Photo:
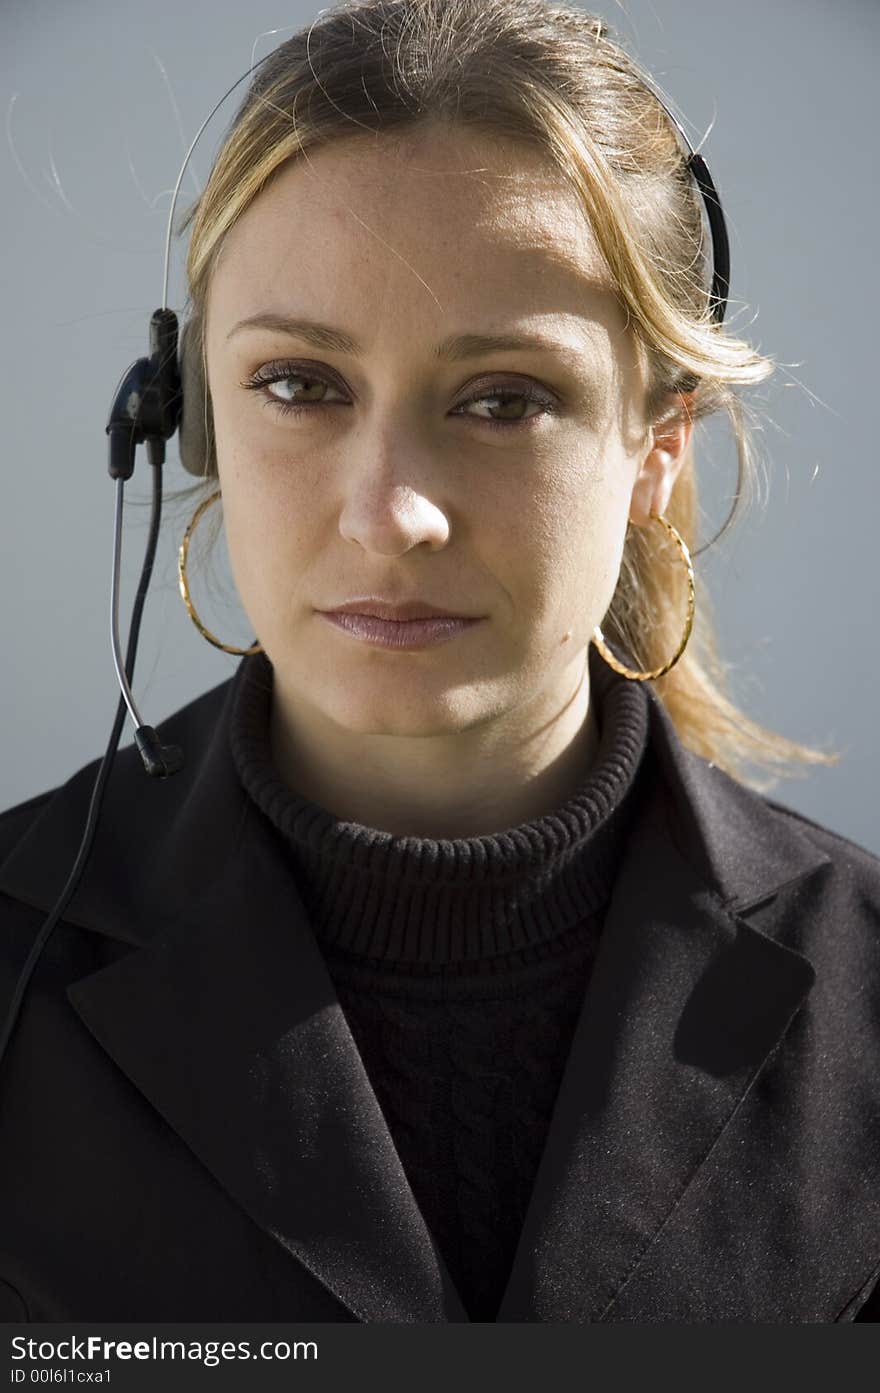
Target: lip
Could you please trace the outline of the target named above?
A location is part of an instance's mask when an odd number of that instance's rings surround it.
[[[416,620],[389,620],[355,612],[339,611],[315,611],[318,615],[353,637],[386,649],[407,650],[430,647],[449,641],[482,622],[481,618],[466,618],[438,615]]]
[[[394,602],[375,597],[364,596],[356,598],[318,613],[351,613],[370,616],[390,621],[407,621],[433,618],[464,619],[480,617],[466,615],[440,608],[428,602],[415,599],[403,602]]]

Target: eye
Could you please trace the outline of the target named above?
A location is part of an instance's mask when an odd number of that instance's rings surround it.
[[[491,428],[506,428],[526,425],[544,415],[553,415],[557,410],[557,399],[529,383],[525,382],[519,386],[510,383],[497,385],[487,390],[488,384],[466,398],[457,410],[478,402],[500,402],[505,407],[511,403],[523,402],[542,408],[531,416],[516,416],[511,420],[477,417]]]
[[[301,374],[292,372],[289,365],[274,365],[270,364],[257,370],[258,371],[239,385],[247,389],[261,390],[266,402],[279,409],[283,414],[311,409],[313,405],[322,405],[321,399],[313,402],[301,396],[295,400],[287,400],[265,390],[268,386],[279,382],[288,383],[296,382],[305,383],[307,392],[317,388],[333,387],[333,383],[318,374]]]
[[[292,370],[294,365],[286,364],[267,364],[240,384],[244,389],[261,391],[266,403],[284,415],[292,413],[298,415],[312,411],[325,405],[340,404],[332,401],[328,402],[322,397],[310,400],[305,394],[317,390],[339,390],[332,381],[316,372],[300,373]],[[478,391],[473,391],[455,410],[454,414],[472,415],[461,408],[480,402],[502,403],[502,409],[513,403],[523,402],[542,408],[530,416],[521,415],[506,419],[474,416],[491,429],[508,429],[530,424],[541,416],[554,414],[559,408],[556,396],[540,389],[526,379],[521,382],[484,383]],[[283,399],[267,388],[277,383],[292,384],[305,384],[305,393],[299,393],[295,399]]]

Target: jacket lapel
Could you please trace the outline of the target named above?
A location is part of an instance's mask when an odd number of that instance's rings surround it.
[[[614,1305],[624,1288],[631,1289],[648,1250],[663,1231],[687,1187],[694,1182],[765,1060],[772,1053],[812,984],[815,973],[806,958],[754,929],[697,879],[670,836],[669,809],[659,788],[632,836],[603,931],[498,1321],[595,1322],[614,1317]],[[644,1319],[652,1297],[627,1318]],[[672,1262],[660,1280],[676,1282]]]
[[[462,1306],[417,1206],[300,901],[293,877],[265,845],[265,829],[252,824],[238,854],[191,912],[139,950],[69,987],[68,997],[96,1039],[254,1221],[303,1264],[361,1322],[427,1322],[466,1319]]]
[[[239,787],[226,742],[234,678],[189,704],[163,725],[161,737],[181,744],[190,759],[168,784],[147,779],[131,746],[118,753],[94,850],[66,920],[125,941],[132,950],[68,987],[69,1001],[102,1047],[247,1213],[363,1322],[463,1321],[467,1315],[415,1200],[307,919],[283,845]],[[747,923],[746,911],[830,860],[761,800],[682,746],[658,697],[650,690],[653,774],[620,872],[554,1109],[537,1178],[497,1320],[581,1322],[611,1318],[622,1293],[637,1290],[640,1266],[811,988],[814,972],[806,956]],[[0,890],[48,911],[76,854],[97,764],[92,763],[62,788],[0,870]]]

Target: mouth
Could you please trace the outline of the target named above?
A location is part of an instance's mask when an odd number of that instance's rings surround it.
[[[402,650],[431,647],[457,638],[483,621],[478,618],[466,618],[444,615],[432,615],[417,619],[390,619],[354,612],[337,610],[328,612],[316,611],[321,617],[354,639],[387,649]]]

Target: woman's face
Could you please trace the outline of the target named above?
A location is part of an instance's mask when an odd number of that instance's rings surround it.
[[[598,251],[570,190],[526,147],[448,128],[431,128],[403,139],[358,137],[285,166],[230,231],[212,279],[207,308],[206,350],[228,550],[237,589],[252,626],[275,669],[276,696],[292,719],[319,715],[341,736],[448,736],[472,728],[517,736],[552,718],[585,678],[587,644],[613,598],[637,478],[652,442],[642,417],[645,382],[620,305],[603,278]],[[439,646],[390,651],[352,636],[316,614],[362,595],[415,598],[483,621]],[[276,327],[241,324],[258,315],[321,323],[320,341]],[[488,349],[467,339],[485,335],[527,336],[536,342]],[[241,384],[272,371],[279,380],[255,390]]]

